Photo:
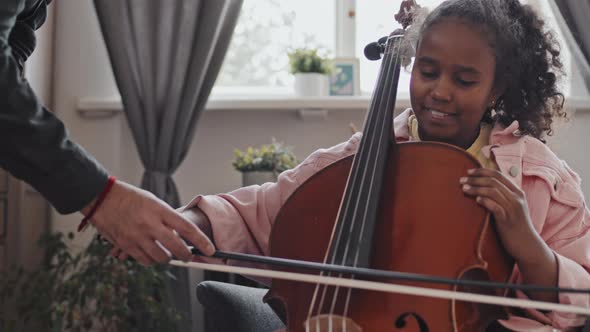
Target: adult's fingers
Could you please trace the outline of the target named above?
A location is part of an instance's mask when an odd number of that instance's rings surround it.
[[[208,237],[194,224],[182,217],[178,212],[171,210],[169,214],[168,212],[163,220],[166,225],[177,232],[182,238],[189,242],[197,248],[204,254],[210,256],[215,253],[215,247]],[[158,238],[163,245],[167,248],[177,257],[183,257],[177,255],[167,243]],[[185,245],[184,248],[188,250]],[[190,255],[187,259],[190,259]]]
[[[146,241],[142,241],[140,245],[143,252],[153,261],[161,264],[166,263],[170,261],[170,256],[164,251],[159,247],[153,239],[149,239]]]
[[[185,242],[178,236],[163,222],[156,228],[155,228],[152,234],[151,234],[155,240],[154,245],[156,245],[160,250],[164,252],[168,260],[170,260],[171,256],[186,262],[191,260],[191,254],[189,249]]]
[[[207,237],[188,221],[183,218],[167,204],[148,192],[117,180],[100,207],[93,216],[92,221],[96,228],[107,237],[112,244],[133,257],[139,262],[146,265],[156,262],[165,262],[169,260],[169,255],[156,244],[156,240],[174,256],[184,260],[191,260],[190,251],[180,237],[184,238],[205,253],[214,253],[213,245]],[[176,230],[180,236],[174,236],[170,229]]]
[[[154,264],[156,262],[151,259],[150,259],[148,255],[144,253],[142,249],[138,247],[134,247],[127,249],[128,255],[132,256],[133,258],[141,264],[145,266],[149,266]]]

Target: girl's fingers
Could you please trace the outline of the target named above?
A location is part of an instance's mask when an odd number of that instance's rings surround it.
[[[517,193],[522,190],[514,183],[503,174],[499,171],[491,169],[480,168],[478,169],[473,169],[468,171],[469,177],[482,177],[493,178],[504,185],[508,189],[512,192]]]
[[[496,188],[505,193],[509,193],[510,189],[504,185],[501,181],[496,178],[492,177],[482,176],[477,177],[475,176],[470,176],[468,177],[464,177],[460,178],[460,183],[464,185],[468,185],[474,187],[485,187]]]
[[[495,201],[491,199],[486,197],[479,196],[475,199],[477,203],[483,206],[491,212],[496,218],[496,220],[505,220],[506,218],[506,210]]]
[[[479,186],[466,183],[462,187],[464,193],[470,196],[476,197],[476,202],[488,209],[492,213],[493,213],[497,220],[504,220],[507,215],[506,211],[510,209],[511,204],[508,198],[510,194],[504,185],[492,179],[487,179],[480,178],[476,183],[486,183],[491,186]]]
[[[469,171],[470,176],[462,177],[459,182],[464,186],[478,188],[482,187],[493,188],[499,191],[499,193],[503,196],[506,203],[507,203],[516,198],[520,198],[524,197],[523,191],[498,171],[487,169],[475,169]],[[463,190],[469,194],[473,194],[472,192]]]
[[[506,206],[507,200],[505,196],[501,193],[501,189],[495,187],[473,186],[468,184],[464,184],[462,188],[464,192],[468,195],[476,197],[483,197],[491,199],[502,206]]]

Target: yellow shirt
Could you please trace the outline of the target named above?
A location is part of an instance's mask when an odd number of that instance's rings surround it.
[[[495,162],[483,154],[482,149],[485,146],[489,145],[489,141],[491,133],[492,127],[491,125],[482,122],[479,135],[470,147],[466,151],[476,158],[480,162],[484,168],[494,169],[498,169],[498,168]],[[418,129],[418,121],[415,115],[413,113],[408,120],[408,124],[411,141],[420,141]]]

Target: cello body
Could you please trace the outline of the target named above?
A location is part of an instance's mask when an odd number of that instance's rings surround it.
[[[391,143],[387,159],[384,177],[370,257],[370,268],[385,270],[417,273],[450,278],[506,282],[512,273],[513,261],[502,249],[488,212],[473,200],[463,194],[458,180],[470,169],[480,167],[479,162],[463,150],[446,144],[430,142]],[[495,320],[507,317],[504,309],[492,306],[416,296],[325,287],[282,280],[273,280],[271,289],[264,298],[286,324],[289,332],[312,331],[484,331]],[[307,180],[289,197],[277,216],[270,238],[270,255],[276,257],[325,263],[327,250],[335,239],[334,230],[354,156],[349,156],[330,165]],[[436,289],[457,290],[455,286],[402,281],[395,283]],[[505,292],[462,288],[461,291],[471,291],[503,296]],[[301,272],[305,271],[281,267],[282,271]]]

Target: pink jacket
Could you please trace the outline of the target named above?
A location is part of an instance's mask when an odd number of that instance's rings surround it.
[[[490,139],[491,145],[484,148],[484,153],[492,153],[501,171],[508,176],[525,191],[532,220],[536,229],[554,252],[559,262],[559,287],[590,288],[590,212],[586,206],[580,186],[581,179],[542,142],[529,136],[519,137],[514,135],[519,123],[515,122],[506,128],[495,126]],[[317,150],[294,169],[283,172],[276,183],[266,183],[260,186],[243,187],[227,194],[196,196],[185,208],[197,206],[208,216],[211,222],[214,242],[219,250],[264,255],[269,255],[268,239],[275,217],[283,204],[296,188],[314,174],[335,161],[355,153],[362,134],[358,132],[347,141],[328,149]],[[527,310],[532,319],[513,316],[502,324],[515,331],[552,331],[551,326],[561,329],[583,324],[583,319],[567,314],[553,312],[545,314],[535,310]],[[397,139],[401,141],[409,139],[407,122],[412,110],[407,110],[395,118],[394,125]],[[559,297],[560,303],[590,307],[590,296],[583,294],[564,294]],[[519,283],[520,277],[516,267],[512,280]],[[524,293],[518,293],[519,297],[527,298]]]

